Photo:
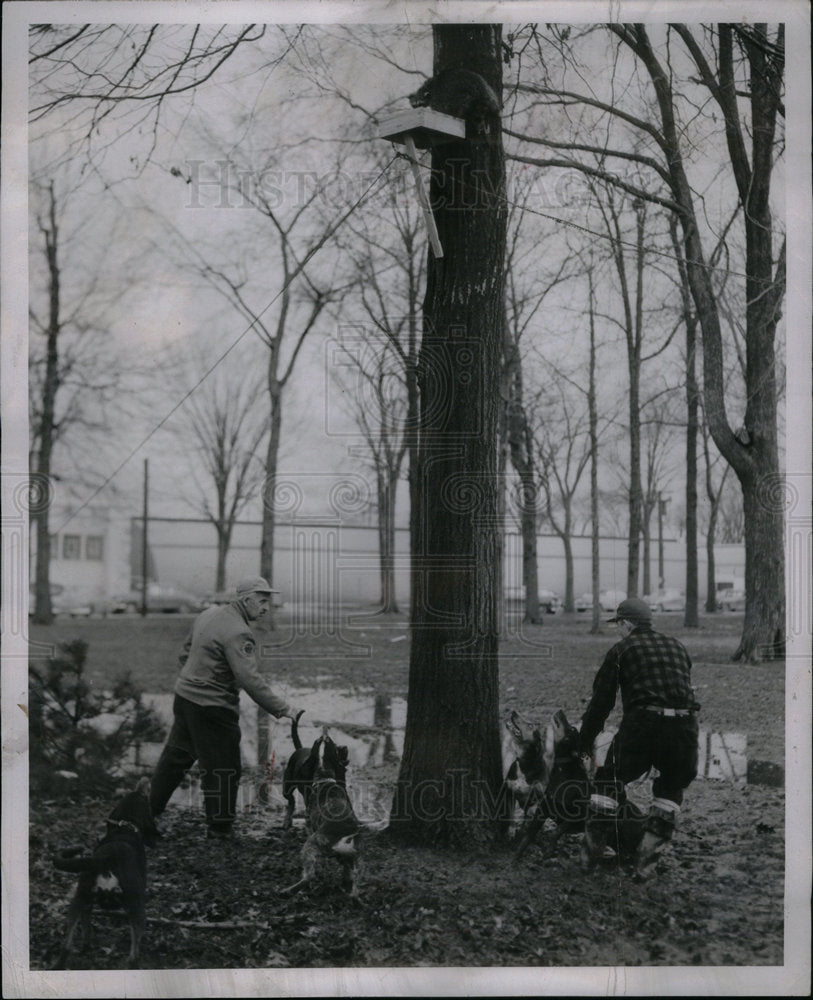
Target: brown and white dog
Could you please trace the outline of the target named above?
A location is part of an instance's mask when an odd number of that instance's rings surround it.
[[[339,748],[330,737],[326,726],[311,748],[309,757],[313,765],[312,776],[306,792],[306,828],[308,835],[302,850],[302,878],[279,892],[284,895],[294,892],[314,879],[320,857],[332,858],[341,864],[343,871],[343,885],[354,898],[358,895],[357,879],[359,868],[358,843],[363,827],[356,817],[344,783],[345,768]]]
[[[545,757],[545,748],[539,729],[531,729],[529,725],[516,711],[512,711],[510,718],[505,724],[510,737],[510,751],[513,755],[513,759],[506,772],[503,785],[503,794],[506,800],[506,813],[508,820],[507,836],[514,836],[521,825],[534,810],[544,795],[550,773]]]
[[[305,710],[301,710],[291,724],[291,736],[295,748],[286,765],[283,778],[282,792],[286,802],[286,811],[283,821],[283,829],[287,830],[291,827],[295,808],[295,794],[299,791],[307,808],[318,759],[318,741],[310,748],[303,747],[298,731],[298,721]],[[335,772],[336,781],[344,786],[346,781],[346,771],[349,759],[348,747],[334,744],[336,753]]]
[[[543,859],[550,858],[556,851],[563,837],[584,831],[593,784],[585,758],[580,753],[580,731],[568,721],[564,710],[557,710],[552,717],[553,741],[553,760],[546,785],[541,795],[537,796],[528,811],[518,838],[515,860],[519,860],[530,845],[540,842],[542,832],[549,820],[554,824],[553,834],[543,844]],[[618,816],[611,853],[618,859],[627,859],[633,856],[643,834],[645,815],[630,801],[626,801]]]
[[[141,942],[145,928],[145,902],[147,882],[147,871],[145,845],[153,847],[159,835],[154,823],[149,803],[149,778],[140,779],[135,791],[128,794],[115,806],[107,820],[107,832],[90,855],[77,856],[85,849],[81,846],[64,849],[52,860],[56,868],[79,875],[77,888],[68,910],[67,930],[55,968],[63,967],[70,951],[77,925],[81,923],[83,948],[90,945],[92,907],[97,903],[104,907],[125,909],[129,919],[131,944],[128,959],[129,967],[138,965]]]

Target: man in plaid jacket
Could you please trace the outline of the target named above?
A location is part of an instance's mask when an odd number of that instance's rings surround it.
[[[691,662],[688,652],[678,640],[653,631],[650,607],[638,598],[628,598],[619,604],[615,616],[608,621],[616,624],[623,637],[608,652],[594,679],[592,698],[582,718],[580,741],[583,754],[591,756],[594,743],[614,705],[620,687],[624,716],[603,765],[596,771],[594,792],[591,796],[581,858],[585,871],[593,868],[614,836],[625,804],[625,785],[646,773],[652,766],[659,772],[653,783],[653,801],[637,851],[636,873],[643,878],[655,864],[661,851],[672,838],[684,791],[696,776],[698,755],[698,706],[691,683]]]

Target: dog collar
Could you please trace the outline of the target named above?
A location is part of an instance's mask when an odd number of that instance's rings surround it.
[[[140,835],[140,830],[135,824],[130,821],[124,820],[117,820],[107,819],[107,824],[121,828],[128,828]]]

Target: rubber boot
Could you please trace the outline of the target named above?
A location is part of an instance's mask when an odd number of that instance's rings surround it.
[[[674,801],[657,798],[652,802],[643,837],[638,848],[635,866],[635,876],[641,880],[646,879],[653,871],[664,850],[672,838],[680,808]]]
[[[580,850],[580,860],[582,868],[585,872],[591,872],[602,857],[611,838],[614,839],[619,803],[613,797],[602,795],[594,794],[590,797],[583,841]]]

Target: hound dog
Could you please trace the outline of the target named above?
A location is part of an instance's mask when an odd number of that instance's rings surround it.
[[[125,909],[129,919],[130,935],[129,967],[137,967],[145,924],[145,901],[147,882],[147,871],[145,845],[153,847],[158,836],[149,805],[149,778],[140,779],[136,790],[124,796],[111,812],[106,822],[107,831],[90,855],[79,855],[83,847],[74,847],[63,850],[52,860],[56,868],[79,875],[76,891],[68,908],[67,929],[55,968],[62,968],[67,960],[77,926],[81,924],[83,949],[90,945],[92,908],[96,902],[105,907]]]
[[[515,855],[515,861],[519,860],[531,844],[536,843],[548,820],[556,824],[553,833],[544,848],[543,858],[547,859],[555,853],[563,836],[584,831],[593,785],[585,758],[581,755],[579,730],[569,722],[564,711],[558,710],[552,717],[553,739],[553,761],[548,781],[542,795],[538,796],[521,829]],[[614,846],[615,855],[620,858],[632,857],[643,834],[643,826],[646,816],[630,801],[626,801],[619,815]]]
[[[343,871],[343,886],[354,897],[358,896],[358,839],[363,827],[356,817],[343,780],[345,769],[338,747],[330,737],[326,726],[311,749],[310,756],[313,760],[313,774],[306,796],[306,828],[308,835],[302,850],[302,877],[296,882],[280,891],[281,896],[292,893],[313,880],[320,857],[333,858],[341,864]]]
[[[516,813],[521,810],[520,818],[525,822],[545,793],[550,774],[545,757],[545,749],[539,728],[531,730],[528,724],[516,711],[512,711],[510,718],[505,724],[510,737],[511,749],[515,756],[507,770],[503,784],[503,796],[506,803],[506,813],[509,820],[507,831],[508,837],[516,835],[520,822]]]
[[[317,762],[317,754],[315,750],[319,741],[311,748],[303,747],[298,731],[298,721],[305,710],[301,710],[291,724],[291,736],[295,749],[287,763],[284,772],[282,790],[286,803],[286,811],[283,821],[283,829],[287,830],[291,827],[295,808],[295,794],[299,791],[307,808]],[[346,781],[346,772],[349,760],[348,747],[334,744],[336,750],[335,773],[336,781],[344,787]]]

